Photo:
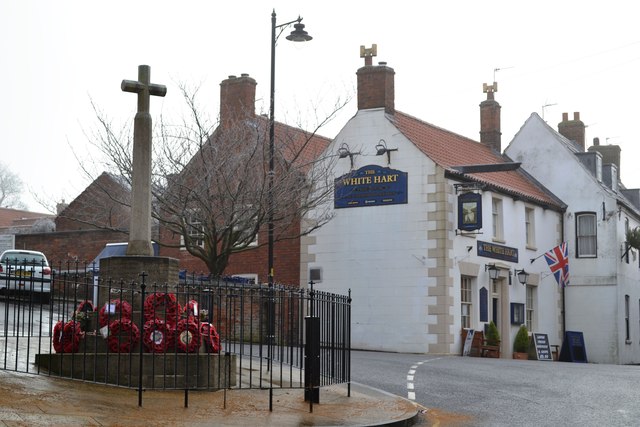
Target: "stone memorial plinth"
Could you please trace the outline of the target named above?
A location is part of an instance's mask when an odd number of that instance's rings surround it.
[[[143,277],[140,275],[145,274],[144,280],[147,294],[153,292],[153,286],[157,285],[157,292],[174,292],[179,279],[179,264],[177,259],[168,257],[142,256],[130,256],[117,256],[105,258],[100,261],[100,271],[101,285],[99,291],[99,303],[103,304],[112,299],[119,299],[119,295],[115,295],[114,290],[119,290],[122,281],[124,289],[131,289],[130,284],[134,282],[139,285],[133,288],[139,292]],[[125,296],[125,299],[131,303],[134,310],[138,310],[142,305],[137,292],[131,300]],[[110,287],[112,295],[107,295]]]

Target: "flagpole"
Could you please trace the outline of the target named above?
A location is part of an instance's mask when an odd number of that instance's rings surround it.
[[[531,258],[530,261],[531,264],[535,261],[543,256],[544,256],[545,253],[542,254],[534,258]]]

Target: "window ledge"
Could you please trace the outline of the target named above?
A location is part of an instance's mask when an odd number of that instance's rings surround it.
[[[503,244],[507,242],[505,240],[501,238],[493,237],[492,240],[492,242],[499,243]]]
[[[527,250],[536,251],[538,250],[537,247],[529,245],[526,245],[526,248]]]

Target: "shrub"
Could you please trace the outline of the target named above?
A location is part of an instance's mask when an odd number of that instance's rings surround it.
[[[500,335],[498,330],[497,327],[493,321],[491,321],[488,327],[486,337],[487,342],[491,345],[497,345],[500,341]]]
[[[525,325],[521,325],[519,329],[515,338],[513,348],[514,352],[527,353],[529,345],[529,340],[528,331]]]

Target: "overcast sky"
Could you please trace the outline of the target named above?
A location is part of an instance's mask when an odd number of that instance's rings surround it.
[[[176,85],[181,82],[200,87],[201,102],[215,119],[219,110],[219,83],[230,75],[247,73],[258,81],[256,111],[268,111],[271,13],[275,7],[279,24],[301,17],[313,41],[293,44],[280,37],[276,55],[276,120],[295,125],[301,115],[311,128],[314,123],[313,111],[330,110],[337,97],[355,96],[356,70],[364,64],[358,53],[360,45],[378,44],[378,54],[373,63],[384,61],[395,70],[396,109],[478,141],[479,137],[479,104],[484,98],[482,83],[499,82],[496,98],[502,107],[502,140],[504,148],[533,111],[541,114],[556,129],[563,112],[579,111],[587,127],[587,146],[598,136],[602,144],[613,143],[622,146],[621,178],[628,188],[640,188],[640,170],[634,161],[640,157],[640,38],[637,7],[630,1],[587,2],[542,0],[535,2],[505,1],[279,1],[248,0],[235,2],[205,1],[140,1],[0,0],[0,76],[2,99],[0,116],[1,160],[23,179],[26,189],[49,201],[71,200],[89,185],[74,156],[85,157],[92,150],[83,133],[96,127],[90,99],[118,124],[132,119],[136,108],[135,96],[120,90],[121,79],[136,79],[138,64],[151,65],[151,82],[167,85],[167,97],[151,99],[151,116],[179,117],[182,104]],[[355,99],[335,121],[319,133],[332,138],[356,112]],[[31,210],[44,211],[27,193],[23,199]]]

